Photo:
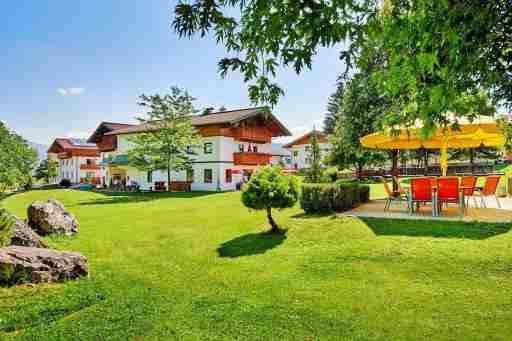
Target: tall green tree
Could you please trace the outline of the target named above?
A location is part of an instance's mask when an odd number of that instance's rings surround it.
[[[381,95],[371,80],[371,75],[375,68],[380,67],[380,57],[376,53],[374,65],[353,75],[351,78],[346,81],[343,95],[340,99],[340,113],[336,125],[335,132],[330,137],[330,141],[333,147],[328,158],[331,163],[336,165],[341,169],[350,168],[354,167],[359,178],[365,166],[381,164],[386,158],[386,154],[380,151],[365,149],[360,143],[360,137],[373,133],[381,129],[382,120],[389,107],[389,99]]]
[[[321,182],[323,173],[322,165],[322,161],[321,150],[319,144],[318,133],[315,128],[314,128],[310,136],[310,150],[307,156],[311,163],[309,167],[306,172],[306,182],[317,183]]]
[[[27,143],[22,137],[11,131],[0,121],[0,193],[4,192],[8,190],[23,187],[31,183],[32,177],[32,173],[37,161],[37,152],[27,144]]]
[[[336,129],[336,123],[340,115],[340,107],[341,102],[344,92],[344,81],[341,76],[337,83],[336,90],[329,98],[327,105],[327,111],[324,118],[323,125],[323,130],[325,134],[330,135],[334,134]]]
[[[373,50],[376,46],[389,58],[375,76],[383,94],[392,98],[392,105],[386,118],[386,125],[409,124],[417,120],[423,122],[426,132],[431,132],[433,127],[445,125],[450,111],[463,115],[473,110],[458,102],[462,96],[473,96],[482,88],[496,101],[500,101],[505,105],[512,106],[512,40],[510,28],[512,24],[512,2],[508,0],[406,0],[283,1],[279,0],[254,1],[234,0],[194,0],[190,2],[179,2],[174,9],[173,27],[180,37],[189,37],[196,34],[206,37],[211,35],[226,48],[228,56],[219,61],[218,66],[222,76],[233,71],[242,73],[248,85],[251,101],[276,104],[284,91],[274,80],[280,66],[291,67],[298,73],[313,66],[313,57],[321,47],[339,48],[342,61],[351,69],[363,69],[368,62],[367,49]]]
[[[168,188],[171,192],[172,173],[185,170],[191,168],[191,161],[188,149],[199,144],[198,134],[191,122],[191,116],[197,112],[193,105],[193,98],[185,91],[177,87],[172,87],[170,94],[162,95],[142,95],[140,105],[148,110],[146,118],[137,118],[140,122],[148,127],[148,131],[132,136],[133,147],[129,152],[129,159],[131,164],[139,169],[148,171],[159,170],[166,170]]]
[[[39,180],[43,180],[47,183],[50,183],[51,179],[56,178],[58,174],[58,164],[56,161],[49,159],[43,159],[38,166],[35,171],[34,177]]]

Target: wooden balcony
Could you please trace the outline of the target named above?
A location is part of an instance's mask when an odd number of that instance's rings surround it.
[[[233,128],[233,136],[235,140],[244,141],[259,142],[266,143],[270,143],[272,138],[272,132],[268,128],[264,127],[240,127],[236,128]]]
[[[105,152],[114,151],[117,147],[117,137],[114,135],[107,135],[102,137],[101,141],[97,143],[97,146],[100,152]]]
[[[234,160],[234,165],[266,165],[270,164],[272,155],[263,153],[245,152],[238,152],[233,154]]]
[[[97,164],[81,164],[80,167],[81,170],[100,170],[100,166]]]
[[[58,153],[58,158],[61,159],[68,159],[72,157],[71,153],[69,152],[62,152]]]

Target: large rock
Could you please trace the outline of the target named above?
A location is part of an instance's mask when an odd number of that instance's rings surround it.
[[[56,200],[51,199],[46,202],[41,202],[37,201],[28,207],[28,225],[37,232],[42,235],[55,234],[53,233],[60,234],[71,235],[77,233],[79,230],[79,223],[75,217],[64,209],[64,205]]]
[[[24,283],[43,283],[60,282],[88,275],[88,268],[87,259],[78,253],[74,252],[64,252],[48,249],[17,246],[10,246],[8,247],[0,248],[0,284],[9,285]]]
[[[25,222],[18,218],[14,216],[15,222],[15,226],[13,234],[11,238],[10,244],[16,246],[22,246],[40,248],[48,248],[49,246],[41,239],[39,235],[32,230]]]

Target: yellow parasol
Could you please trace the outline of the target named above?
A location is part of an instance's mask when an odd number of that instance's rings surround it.
[[[505,138],[499,127],[496,123],[485,123],[481,124],[461,124],[458,130],[438,128],[436,132],[431,139],[426,140],[421,138],[419,129],[402,129],[397,135],[393,136],[387,135],[383,133],[376,133],[364,136],[360,140],[363,147],[375,149],[416,149],[423,148],[440,150],[440,165],[442,170],[442,174],[446,175],[448,164],[448,157],[447,150],[450,148],[454,149],[467,148],[476,148],[481,146],[490,147],[501,146],[505,144]]]

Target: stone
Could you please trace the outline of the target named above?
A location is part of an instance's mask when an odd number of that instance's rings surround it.
[[[41,235],[56,234],[72,235],[79,232],[79,224],[76,218],[70,213],[66,211],[63,204],[53,199],[50,199],[46,202],[37,201],[31,204],[28,209],[28,225],[35,231]]]
[[[26,283],[48,283],[61,282],[78,278],[88,276],[88,266],[87,259],[78,253],[74,252],[66,252],[49,249],[18,246],[9,246],[0,249],[0,284],[5,285],[10,285]]]
[[[40,237],[37,233],[33,230],[22,220],[17,217],[14,217],[15,221],[15,226],[11,240],[10,245],[17,246],[22,246],[40,248],[47,248],[49,247]]]

